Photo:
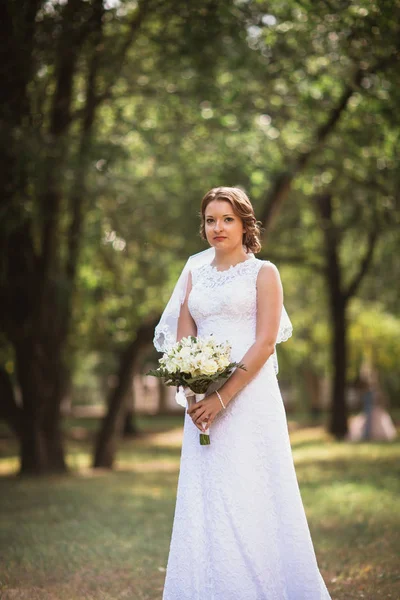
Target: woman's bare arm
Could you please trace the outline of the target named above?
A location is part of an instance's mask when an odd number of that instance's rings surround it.
[[[279,272],[275,265],[268,262],[259,269],[257,280],[257,309],[256,340],[240,361],[245,364],[247,371],[237,368],[231,376],[219,390],[225,405],[253,378],[273,353],[278,333],[283,303],[283,292]]]
[[[187,289],[185,299],[181,306],[180,314],[179,316],[177,328],[177,342],[184,337],[193,336],[197,336],[197,327],[189,311],[188,304],[188,299],[190,292],[192,288],[192,278],[191,273],[189,270]]]

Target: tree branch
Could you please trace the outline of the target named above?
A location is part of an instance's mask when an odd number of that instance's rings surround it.
[[[51,137],[58,138],[65,132],[71,121],[71,103],[75,71],[80,49],[91,30],[92,16],[92,12],[88,10],[86,21],[84,13],[86,9],[85,4],[82,0],[69,0],[64,9],[62,16],[62,31],[59,39],[57,51],[58,64],[56,66],[56,83],[50,119],[49,132]],[[56,142],[60,142],[57,138]]]
[[[289,195],[292,183],[297,174],[304,170],[310,160],[317,152],[321,147],[328,136],[334,129],[343,113],[346,109],[349,101],[356,89],[358,89],[362,80],[367,74],[376,73],[398,63],[399,58],[397,53],[391,53],[386,56],[380,58],[376,63],[366,70],[359,66],[354,72],[352,80],[346,85],[340,98],[336,106],[332,108],[326,121],[317,129],[313,146],[306,152],[298,156],[289,169],[279,174],[276,179],[271,188],[267,193],[264,202],[264,209],[261,215],[261,220],[265,230],[266,235],[272,227],[275,219],[283,203]]]
[[[291,265],[295,265],[306,268],[312,269],[317,272],[323,274],[325,268],[323,264],[310,260],[308,257],[297,254],[293,255],[274,253],[268,252],[268,259],[275,263],[278,263]]]
[[[325,122],[317,128],[314,138],[314,142],[311,148],[306,152],[299,155],[292,165],[290,169],[278,175],[270,191],[268,192],[264,201],[264,208],[261,215],[261,219],[266,234],[271,229],[274,221],[279,210],[289,194],[292,183],[296,175],[304,169],[310,160],[316,153],[326,139],[328,135],[332,132],[346,108],[351,97],[360,84],[364,71],[359,67],[355,72],[351,81],[346,85],[338,102],[331,110]]]
[[[339,232],[333,220],[332,193],[326,193],[315,197],[315,204],[320,224],[323,234],[324,245],[326,262],[323,269],[323,272],[327,279],[333,295],[338,299],[343,297],[342,286],[342,272],[338,249],[339,243]]]
[[[70,0],[64,7],[62,18],[62,28],[57,50],[56,83],[54,97],[50,113],[49,134],[49,142],[43,186],[43,190],[39,199],[42,218],[42,242],[40,266],[41,298],[37,305],[43,305],[42,299],[45,295],[48,284],[50,272],[61,267],[58,263],[60,259],[57,249],[62,192],[60,185],[60,178],[67,152],[66,136],[71,122],[71,111],[74,81],[76,73],[80,50],[84,42],[90,34],[95,24],[96,6],[92,7],[82,0]]]
[[[362,280],[368,271],[368,269],[372,260],[378,237],[379,233],[378,227],[369,232],[368,239],[368,243],[366,251],[364,256],[362,260],[358,271],[344,292],[344,296],[346,301],[356,294],[358,288]]]
[[[138,7],[133,16],[129,25],[129,30],[123,43],[122,44],[116,59],[114,67],[112,71],[112,75],[105,87],[104,91],[100,94],[96,96],[95,101],[96,106],[97,106],[107,99],[111,98],[113,87],[118,79],[123,67],[126,54],[142,24],[145,18],[150,11],[151,7],[151,2],[143,0],[138,2]]]
[[[78,257],[80,236],[82,228],[82,209],[85,193],[85,180],[87,157],[96,111],[96,81],[100,63],[99,49],[102,38],[104,9],[103,4],[103,0],[96,0],[93,7],[94,23],[92,56],[90,61],[88,77],[86,83],[86,95],[80,141],[77,159],[77,167],[74,182],[71,193],[70,202],[71,220],[68,233],[68,254],[66,264],[66,272],[70,281],[74,281]]]

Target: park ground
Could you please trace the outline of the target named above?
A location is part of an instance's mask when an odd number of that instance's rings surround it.
[[[121,442],[114,472],[90,469],[94,430],[98,424],[95,420],[67,420],[66,431],[70,474],[38,480],[34,478],[21,479],[15,476],[17,465],[16,447],[3,429],[0,438],[0,600],[161,600],[171,531],[179,466],[183,416],[139,417],[140,437]],[[400,514],[398,501],[400,488],[400,441],[385,443],[337,443],[326,433],[322,423],[311,426],[305,418],[288,416],[290,434],[297,475],[319,566],[333,600],[400,600]]]

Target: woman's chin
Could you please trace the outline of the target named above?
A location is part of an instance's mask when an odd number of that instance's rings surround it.
[[[213,239],[209,241],[210,245],[218,249],[220,248],[229,249],[230,245],[227,239],[215,240],[217,239]]]

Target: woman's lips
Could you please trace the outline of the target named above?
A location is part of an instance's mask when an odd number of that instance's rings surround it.
[[[218,236],[213,238],[215,239],[213,240],[221,240],[226,239],[226,238],[222,236]]]

